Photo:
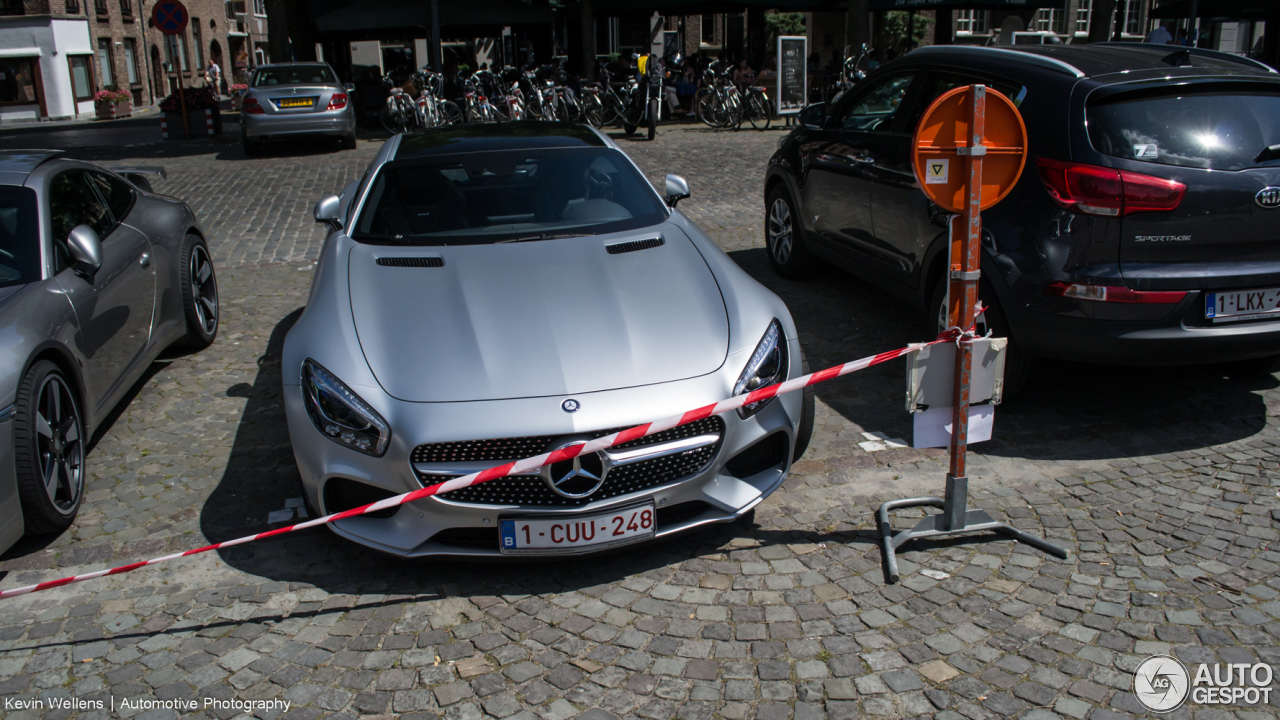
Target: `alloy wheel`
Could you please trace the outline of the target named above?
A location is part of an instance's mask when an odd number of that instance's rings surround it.
[[[768,243],[775,260],[780,265],[785,265],[791,257],[793,238],[793,224],[789,207],[785,200],[778,198],[774,203],[769,213]]]
[[[83,487],[83,468],[84,448],[80,418],[70,389],[58,374],[49,374],[40,388],[36,410],[37,459],[45,492],[55,508],[64,515],[73,511],[77,506]]]
[[[198,244],[192,247],[188,269],[191,282],[191,295],[194,302],[194,308],[202,329],[206,334],[211,335],[216,329],[218,321],[218,298],[213,266],[206,249]]]

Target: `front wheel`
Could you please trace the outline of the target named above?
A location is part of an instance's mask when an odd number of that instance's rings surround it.
[[[186,346],[195,349],[201,349],[210,345],[216,337],[219,324],[219,302],[215,270],[205,242],[199,236],[188,234],[183,244],[181,277],[183,308],[187,329]]]
[[[656,128],[657,116],[659,112],[659,101],[656,99],[650,99],[648,106],[647,135],[647,139],[651,141],[655,139],[656,133]]]
[[[454,125],[462,123],[463,119],[463,115],[461,110],[456,103],[446,100],[439,103],[439,112],[444,125]]]
[[[766,130],[770,124],[770,109],[765,98],[759,95],[751,95],[749,102],[748,119],[753,128],[757,130]]]
[[[71,525],[81,505],[84,491],[85,427],[73,387],[54,362],[42,360],[33,364],[19,384],[14,408],[13,447],[17,486],[27,532],[31,534],[46,534],[62,531]]]
[[[768,195],[765,225],[768,258],[775,273],[782,277],[790,279],[800,279],[812,275],[814,270],[814,262],[803,241],[803,229],[798,215],[789,195],[783,186],[779,185]]]
[[[801,389],[802,397],[801,417],[796,429],[796,438],[792,462],[799,461],[809,445],[811,440],[816,411],[815,392],[813,386],[809,385]],[[810,372],[810,367],[803,349],[801,349],[801,373],[807,376]]]
[[[984,312],[975,317],[975,332],[980,337],[990,332],[993,337],[1003,337],[1009,339],[1005,355],[1005,368],[1002,397],[1005,401],[1016,397],[1025,386],[1029,378],[1032,362],[1019,348],[1013,337],[994,291],[986,281],[979,282],[979,299],[985,307]],[[936,335],[949,328],[947,302],[948,280],[944,273],[935,285],[930,304],[932,324]]]

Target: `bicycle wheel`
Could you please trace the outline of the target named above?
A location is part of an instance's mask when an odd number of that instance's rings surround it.
[[[395,104],[389,102],[384,104],[379,114],[380,122],[387,131],[393,134],[402,132],[403,128],[403,121],[399,109]]]
[[[699,114],[699,119],[706,125],[714,129],[718,127],[718,121],[716,117],[718,109],[717,95],[709,93],[701,96],[698,101]]]
[[[736,93],[729,96],[725,106],[725,123],[724,127],[729,128],[738,129],[741,125],[744,115],[744,110],[741,98]]]
[[[610,95],[605,99],[602,123],[605,126],[611,126],[619,124],[621,122],[623,111],[623,106],[616,96]]]
[[[763,97],[757,94],[753,94],[749,99],[749,105],[747,115],[748,120],[754,129],[759,130],[764,130],[768,128],[770,123],[770,109],[767,103]]]
[[[593,127],[599,129],[604,127],[604,109],[598,97],[591,96],[583,102],[583,113],[586,121]]]
[[[453,101],[444,100],[439,103],[439,111],[442,125],[453,125],[463,123],[463,114],[460,108]]]

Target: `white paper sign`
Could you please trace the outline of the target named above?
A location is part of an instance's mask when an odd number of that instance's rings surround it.
[[[914,414],[913,448],[949,447],[952,427],[953,408],[947,407],[936,407]],[[991,439],[993,425],[994,405],[969,406],[969,417],[967,443],[971,444]]]
[[[948,184],[949,163],[949,159],[929,159],[925,161],[926,171],[925,184]]]

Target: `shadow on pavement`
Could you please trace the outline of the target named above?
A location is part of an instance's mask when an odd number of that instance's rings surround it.
[[[1232,442],[1258,433],[1264,426],[1268,408],[1260,392],[1280,386],[1274,375],[1251,376],[1230,365],[1131,367],[1106,366],[1043,360],[1036,365],[1028,385],[1019,396],[999,407],[994,440],[973,446],[977,453],[1002,457],[1054,460],[1106,459],[1177,452]],[[848,274],[831,268],[806,281],[789,281],[773,274],[763,247],[730,253],[736,263],[789,304],[811,367],[814,371],[932,338],[922,313]],[[893,437],[912,438],[911,418],[904,409],[905,363],[896,361],[816,386],[817,397],[840,414],[869,431],[882,431]]]

